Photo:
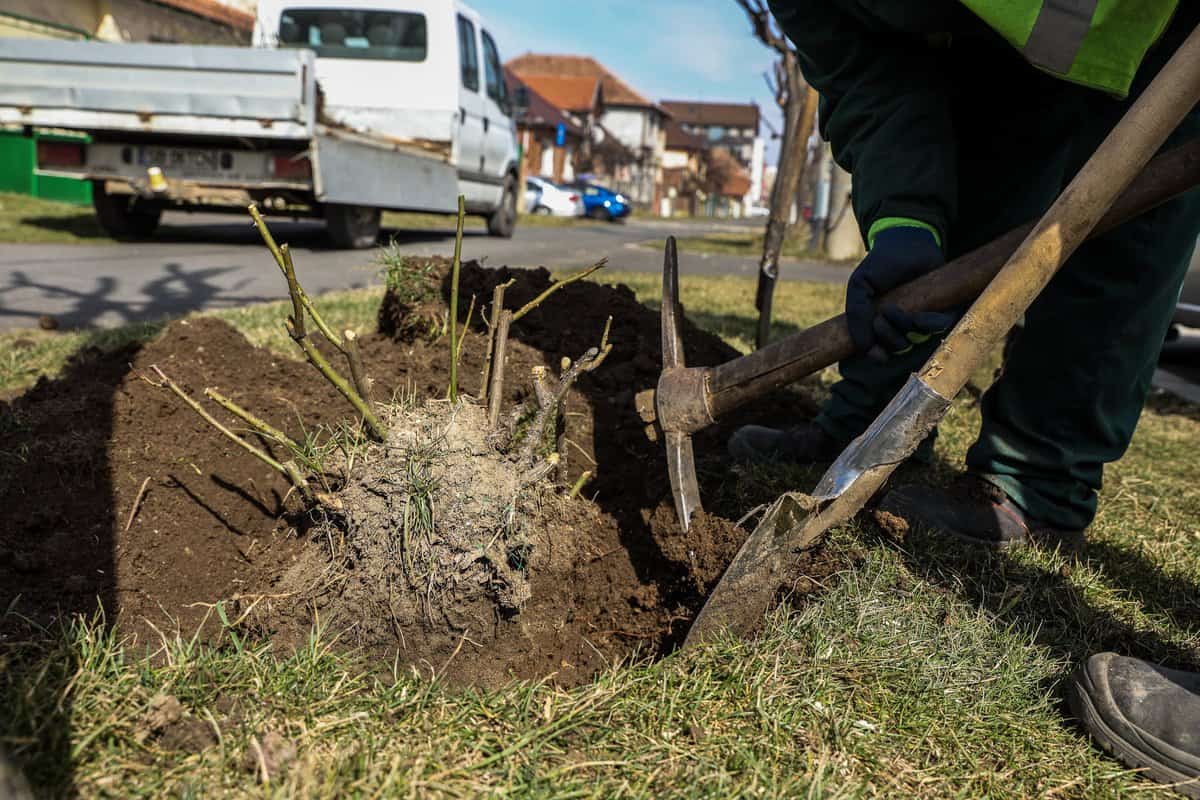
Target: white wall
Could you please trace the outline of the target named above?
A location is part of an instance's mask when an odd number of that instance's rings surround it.
[[[650,141],[643,141],[646,112],[633,109],[608,109],[602,114],[601,123],[616,138],[624,145],[636,151],[642,147],[652,145]]]
[[[760,136],[754,139],[750,170],[752,184],[748,198],[751,203],[757,204],[763,201],[763,172],[765,157],[765,140]]]
[[[666,150],[663,155],[662,162],[662,166],[666,169],[671,169],[684,168],[688,166],[689,158],[689,153],[685,151],[673,150]]]

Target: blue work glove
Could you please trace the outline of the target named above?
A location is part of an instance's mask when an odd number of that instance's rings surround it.
[[[906,353],[914,346],[950,329],[959,315],[951,312],[923,312],[909,313],[890,303],[876,309],[876,300],[890,290],[943,265],[944,259],[940,245],[931,231],[923,227],[902,225],[885,229],[876,234],[870,251],[854,271],[848,282],[845,310],[849,329],[856,351],[882,361],[893,355]]]

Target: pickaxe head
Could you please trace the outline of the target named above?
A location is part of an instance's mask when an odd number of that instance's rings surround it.
[[[664,433],[670,482],[680,524],[685,532],[689,529],[692,516],[702,510],[690,429],[683,425],[672,424],[678,416],[672,406],[674,400],[684,394],[691,394],[685,388],[677,385],[680,381],[686,382],[703,381],[704,370],[687,370],[682,342],[682,309],[679,303],[678,276],[679,267],[676,241],[674,237],[668,237],[666,243],[663,276],[661,326],[663,369],[655,394],[654,406],[658,421]]]

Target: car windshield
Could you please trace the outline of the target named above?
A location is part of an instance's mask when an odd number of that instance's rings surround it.
[[[312,48],[320,58],[370,59],[415,62],[425,61],[428,42],[426,17],[421,13],[338,9],[287,9],[282,14],[278,39],[280,47]]]

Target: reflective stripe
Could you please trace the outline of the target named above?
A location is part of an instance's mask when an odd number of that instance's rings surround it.
[[[1035,65],[1064,76],[1070,72],[1090,28],[1099,0],[1045,0],[1023,50],[1025,57]]]

